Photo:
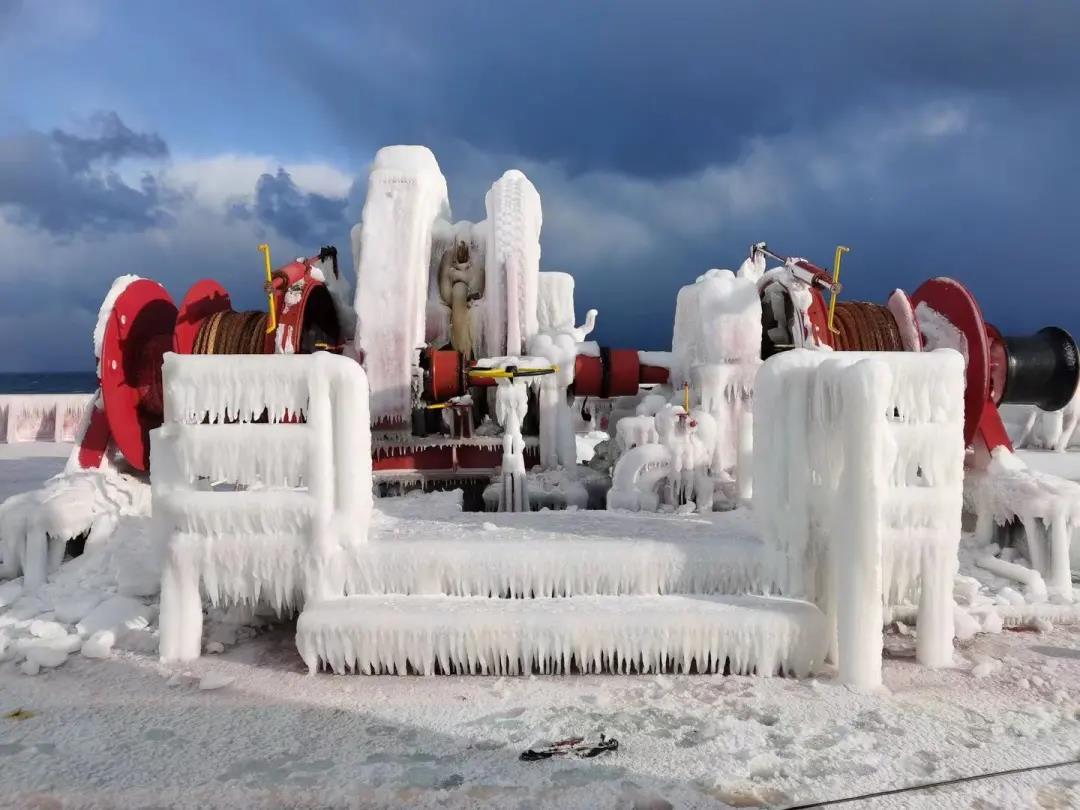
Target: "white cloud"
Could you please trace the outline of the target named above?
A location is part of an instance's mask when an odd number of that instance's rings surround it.
[[[301,190],[331,197],[344,197],[349,192],[353,177],[347,172],[328,163],[294,162],[263,155],[227,153],[202,157],[177,155],[162,173],[162,178],[168,185],[189,191],[200,204],[211,206],[223,206],[239,198],[246,198],[252,195],[257,180],[263,174],[274,174],[279,168],[284,168]]]

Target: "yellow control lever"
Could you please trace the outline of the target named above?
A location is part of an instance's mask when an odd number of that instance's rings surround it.
[[[267,297],[268,295],[269,319],[266,334],[272,333],[276,330],[277,322],[276,307],[273,286],[271,259],[269,245],[264,243],[258,246],[258,250],[263,253],[265,261],[266,287]]]
[[[837,246],[834,258],[833,278],[832,279],[833,287],[829,304],[827,325],[830,332],[836,334],[840,333],[838,329],[834,328],[834,316],[837,297],[839,288],[838,283],[840,274],[841,260],[843,254],[850,251],[850,248],[845,246]]]

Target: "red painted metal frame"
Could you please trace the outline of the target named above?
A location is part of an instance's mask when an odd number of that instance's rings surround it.
[[[967,345],[967,357],[965,391],[965,414],[964,437],[966,445],[970,446],[978,435],[989,451],[1001,445],[1012,451],[1012,446],[991,395],[991,336],[975,298],[965,286],[951,278],[939,277],[924,282],[911,297],[912,307],[924,304],[944,317],[964,335]]]
[[[178,311],[173,337],[173,351],[179,354],[193,354],[195,342],[203,321],[215,312],[231,310],[231,300],[226,290],[217,282],[211,279],[202,279],[194,284],[183,298]]]
[[[157,282],[141,279],[129,285],[117,299],[106,325],[102,346],[100,381],[105,415],[113,442],[130,465],[143,473],[149,469],[149,431],[162,422],[161,366],[164,353],[171,350],[177,310],[167,291]],[[100,424],[94,433],[100,434]]]

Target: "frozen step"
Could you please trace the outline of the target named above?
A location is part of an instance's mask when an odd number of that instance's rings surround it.
[[[308,531],[314,509],[314,500],[305,491],[277,490],[225,492],[174,490],[162,494],[154,500],[154,511],[160,510],[171,529],[182,533],[215,536],[232,534],[268,535],[281,533],[288,534],[302,534]]]
[[[505,600],[470,597],[398,596],[352,596],[307,605],[297,621],[297,648],[312,672],[326,666],[337,673],[392,674],[456,674],[589,673],[724,672],[770,676],[776,674],[808,675],[822,663],[828,647],[825,616],[812,603],[771,597],[633,596],[601,596],[538,600]]]
[[[454,512],[445,516],[431,513],[399,519],[383,514],[374,523],[368,543],[351,554],[348,563],[348,594],[412,594],[526,598],[608,595],[715,594],[763,593],[774,589],[768,551],[756,536],[748,515],[718,512],[704,519],[581,511],[520,514],[512,516]],[[379,501],[380,511],[403,505]]]
[[[302,485],[308,476],[308,460],[311,456],[311,428],[305,424],[238,424],[198,425],[168,424],[160,429],[154,440],[166,443],[173,451],[178,467],[177,472],[183,481],[192,482],[201,477],[216,481],[227,481],[243,485],[260,484],[275,487],[294,487]]]

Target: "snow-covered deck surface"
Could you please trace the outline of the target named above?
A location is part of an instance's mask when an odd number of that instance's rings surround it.
[[[207,642],[226,651],[180,667],[161,666],[154,648],[119,643],[109,659],[97,661],[72,654],[63,665],[26,678],[11,661],[0,663],[0,805],[20,807],[436,807],[559,808],[781,806],[1075,758],[1080,745],[1080,626],[985,635],[958,644],[955,669],[934,671],[916,665],[909,636],[889,634],[882,693],[861,695],[838,685],[829,674],[804,680],[713,676],[576,676],[411,678],[310,676],[295,647],[292,625],[258,628],[214,615],[207,624]],[[845,805],[863,808],[1080,807],[1080,766],[1071,766]],[[491,521],[504,541],[574,531],[573,514],[455,515],[439,497],[378,502],[397,518],[381,520],[375,536],[395,530],[407,542],[438,541],[432,532],[468,531]],[[596,539],[635,536],[661,541],[709,536],[697,517],[578,514],[580,534]],[[518,753],[539,740],[602,732],[620,739],[619,754],[579,761],[519,762]],[[62,467],[63,458],[16,461],[0,455],[0,490],[7,494],[34,487]],[[50,589],[95,577],[94,588],[116,576],[100,562],[67,563]],[[134,520],[119,531],[115,542],[127,546],[142,538],[146,525]],[[0,626],[20,619],[32,606],[20,611],[0,608]],[[3,717],[21,707],[26,720]]]

